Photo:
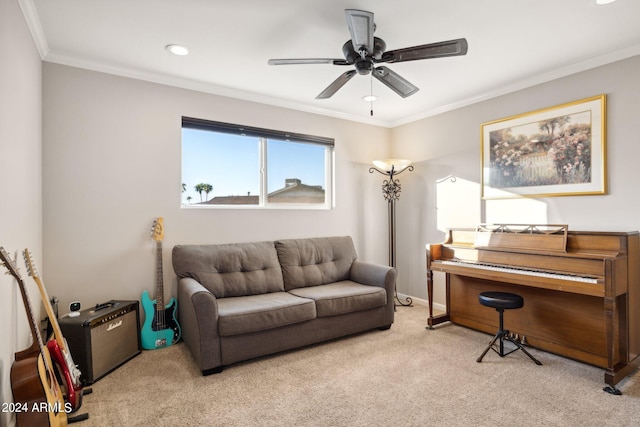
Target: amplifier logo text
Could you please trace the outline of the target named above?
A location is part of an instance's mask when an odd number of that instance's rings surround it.
[[[121,320],[120,320],[117,322],[109,324],[107,331],[110,331],[117,328],[121,326],[123,321]]]

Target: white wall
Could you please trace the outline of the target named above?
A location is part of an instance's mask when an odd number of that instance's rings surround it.
[[[41,61],[17,2],[1,0],[0,5],[0,108],[0,243],[13,258],[27,246],[32,252],[37,265],[42,258],[41,115]],[[13,401],[9,375],[15,352],[29,347],[31,336],[17,284],[13,277],[4,275],[4,266],[0,268],[0,401],[4,403]],[[33,281],[29,279],[27,287],[35,310],[40,315],[39,295]],[[0,412],[0,426],[10,425],[14,420],[10,413]],[[20,255],[17,264],[26,277],[26,272]]]
[[[640,153],[637,112],[640,107],[640,55],[631,58],[570,76],[392,129],[392,153],[394,157],[408,158],[415,161],[415,171],[402,176],[403,192],[398,209],[398,267],[402,276],[409,278],[401,284],[401,292],[426,299],[425,256],[425,244],[442,242],[444,235],[436,223],[436,181],[449,175],[457,176],[457,183],[437,186],[439,191],[452,192],[457,185],[456,197],[463,197],[463,216],[457,219],[458,223],[450,226],[474,226],[480,222],[541,223],[568,224],[571,230],[633,231],[640,229],[640,168],[638,164]],[[480,127],[483,123],[601,94],[607,94],[608,126],[607,150],[609,195],[600,196],[578,196],[512,200],[480,200]],[[442,293],[435,298],[442,303]]]
[[[154,217],[164,216],[164,279],[166,299],[175,294],[176,280],[171,264],[171,249],[175,244],[236,242],[333,235],[352,235],[361,260],[387,263],[386,205],[379,191],[378,179],[367,172],[372,159],[389,156],[390,130],[372,126],[202,93],[49,63],[43,65],[43,103],[44,253],[49,294],[60,297],[62,314],[70,301],[77,299],[86,307],[111,299],[139,299],[142,290],[152,291],[155,284],[155,245],[149,234]],[[181,119],[182,115],[335,138],[336,178],[336,208],[329,211],[271,210],[180,210],[181,184]]]

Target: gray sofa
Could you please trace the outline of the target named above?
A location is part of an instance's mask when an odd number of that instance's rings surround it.
[[[388,329],[394,321],[394,291],[396,276],[395,268],[358,261],[352,239],[347,236],[282,240],[270,242],[206,245],[179,245],[174,247],[172,255],[173,268],[178,277],[178,311],[183,339],[204,375],[220,372],[224,366],[237,362],[372,329]]]

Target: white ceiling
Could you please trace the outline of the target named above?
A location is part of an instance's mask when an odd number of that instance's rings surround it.
[[[385,126],[394,126],[593,67],[640,54],[640,0],[619,0],[607,6],[596,6],[594,0],[238,0],[19,0],[44,61],[80,67],[233,97]],[[324,64],[268,66],[269,58],[342,58],[341,46],[350,38],[344,13],[347,8],[367,10],[375,13],[376,35],[385,41],[389,50],[463,37],[468,40],[469,50],[466,56],[397,63],[387,65],[421,89],[416,95],[403,99],[369,76],[357,75],[330,99],[316,100],[315,96],[349,67]],[[171,42],[188,46],[190,54],[184,57],[170,55],[164,47]],[[360,99],[371,91],[378,96],[371,118],[369,104]]]

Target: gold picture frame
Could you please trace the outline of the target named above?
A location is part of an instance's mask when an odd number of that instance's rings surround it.
[[[606,169],[606,95],[600,95],[486,123],[481,124],[481,166],[482,170],[481,185],[483,199],[493,199],[527,197],[541,197],[607,194]]]

